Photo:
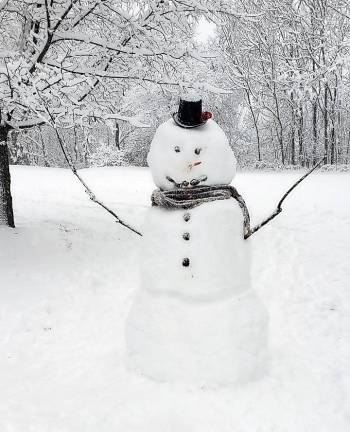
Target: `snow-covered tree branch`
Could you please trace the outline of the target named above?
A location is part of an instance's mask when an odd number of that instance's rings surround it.
[[[7,0],[0,4],[0,20],[2,27],[0,35],[0,92],[1,132],[3,151],[7,153],[7,140],[11,131],[39,126],[49,121],[42,102],[48,107],[55,117],[55,126],[73,127],[73,123],[85,118],[105,120],[116,119],[142,126],[137,114],[122,112],[121,98],[127,88],[140,84],[170,86],[198,85],[195,76],[184,78],[182,65],[190,59],[205,61],[209,54],[203,56],[195,50],[193,41],[194,25],[199,16],[218,13],[216,2],[203,1],[200,6],[196,0],[172,1],[156,0],[135,2],[126,0],[117,3],[111,0],[71,0],[67,1],[37,0]],[[10,189],[6,187],[8,191],[1,202],[4,207],[11,207],[6,213],[12,213]],[[0,189],[4,189],[4,181],[0,179]],[[13,224],[3,218],[1,223]],[[4,166],[9,164],[5,157]],[[219,2],[221,8],[226,2]]]

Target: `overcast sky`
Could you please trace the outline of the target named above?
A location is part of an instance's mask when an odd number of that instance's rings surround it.
[[[205,43],[210,38],[214,36],[215,36],[215,24],[208,22],[205,18],[201,18],[198,24],[196,32],[196,36],[195,38],[199,41]]]

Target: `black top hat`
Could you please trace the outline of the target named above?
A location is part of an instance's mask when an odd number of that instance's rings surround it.
[[[212,118],[212,113],[208,112],[202,112],[202,99],[190,98],[193,100],[187,100],[184,98],[180,98],[179,108],[177,113],[173,113],[173,118],[176,124],[181,127],[186,128],[193,128],[201,126],[205,124],[208,119]]]

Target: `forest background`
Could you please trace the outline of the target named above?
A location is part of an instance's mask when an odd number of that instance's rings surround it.
[[[349,62],[350,44],[350,3],[345,0],[218,0],[211,1],[183,0],[120,1],[108,0],[1,0],[0,5],[0,189],[2,212],[9,222],[10,193],[8,163],[52,167],[64,167],[70,164],[80,169],[93,166],[146,165],[146,157],[155,128],[175,111],[181,94],[191,89],[201,94],[205,109],[213,112],[214,118],[225,130],[241,167],[279,169],[310,167],[325,155],[325,169],[347,170],[350,157],[350,130],[349,119],[350,97]],[[198,31],[204,28],[205,37]]]

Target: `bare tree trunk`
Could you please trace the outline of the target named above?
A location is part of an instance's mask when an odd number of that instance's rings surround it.
[[[347,137],[347,146],[345,159],[344,163],[349,163],[350,147],[350,132],[349,130]]]
[[[291,154],[290,161],[292,165],[295,165],[296,161],[295,160],[295,135],[294,114],[292,114],[292,124],[291,137],[290,141],[291,145],[290,150]]]
[[[45,143],[41,128],[39,128],[39,132],[41,143],[42,148],[41,148],[43,156],[44,165],[45,167],[49,167],[50,165],[48,161],[48,158],[45,146]]]
[[[5,125],[0,125],[0,225],[6,225],[4,226],[14,227],[14,218],[12,202],[11,189],[11,182],[9,166],[9,161],[7,140],[10,128]]]
[[[291,164],[294,165],[295,165],[295,117],[294,98],[294,93],[292,90],[291,97],[292,106],[291,111],[291,139],[290,141],[291,145],[291,150],[290,148],[291,154]]]
[[[281,156],[282,165],[286,164],[285,163],[285,156],[283,142],[283,132],[282,125],[280,129],[279,140],[279,144]]]
[[[326,79],[324,86],[324,106],[323,110],[324,122],[324,146],[325,162],[328,163],[329,161],[329,129],[328,131],[329,123],[328,100],[328,95],[329,87],[327,82],[327,78],[324,73],[322,77]],[[318,5],[320,10],[320,19],[322,23],[321,26],[320,40],[321,44],[320,54],[322,61],[322,65],[326,68],[327,63],[326,58],[326,49],[325,24],[327,9],[327,0],[320,0]]]
[[[273,91],[276,108],[276,114],[278,125],[277,129],[277,133],[280,151],[281,157],[282,165],[285,165],[285,157],[284,142],[283,131],[283,127],[281,119],[280,112],[279,104],[276,90],[276,86],[274,83],[273,89],[274,87],[274,91]]]
[[[303,116],[303,111],[302,107],[299,107],[298,114],[298,138],[299,148],[298,146],[299,154],[299,163],[303,166],[305,166],[304,147],[303,138],[304,121]]]
[[[115,139],[115,145],[118,150],[120,150],[120,129],[119,124],[120,123],[116,122]]]
[[[253,109],[252,103],[251,102],[251,98],[248,90],[245,90],[249,107],[252,117],[256,134],[257,140],[257,144],[258,160],[260,163],[261,159],[261,152],[260,135],[258,125],[258,120],[256,115]]]
[[[316,162],[317,152],[317,141],[318,137],[317,128],[317,105],[316,101],[314,102],[313,103],[313,107],[312,109],[313,113],[312,120],[313,140],[312,159],[313,166]]]
[[[336,146],[336,142],[335,129],[333,115],[332,116],[331,122],[330,139],[331,147],[330,162],[331,164],[335,164],[336,160],[336,152],[335,154]]]
[[[74,146],[75,162],[78,163],[79,161],[78,141],[77,132],[76,122],[75,118],[75,114],[73,114],[73,118],[74,124],[73,128],[74,142]]]
[[[329,145],[328,126],[328,94],[327,87],[325,88],[324,99],[324,150],[326,161],[327,164],[329,161],[328,155]]]
[[[336,162],[336,114],[337,92],[337,87],[338,83],[337,76],[335,78],[334,92],[333,90],[333,94],[329,88],[331,102],[330,123],[330,158],[331,164],[335,164]]]

